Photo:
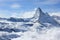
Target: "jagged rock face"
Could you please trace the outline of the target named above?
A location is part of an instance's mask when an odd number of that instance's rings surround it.
[[[60,24],[51,17],[48,13],[44,13],[39,7],[36,11],[35,15],[34,16],[36,20],[37,18],[36,22],[37,21],[42,24],[48,23],[55,26],[60,26]]]

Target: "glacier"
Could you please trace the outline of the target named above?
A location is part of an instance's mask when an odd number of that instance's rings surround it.
[[[60,17],[56,16],[51,16],[47,13],[45,13],[39,8],[37,8],[33,17],[29,18],[16,18],[12,17],[8,18],[0,18],[0,40],[60,40],[59,36],[60,38],[60,33],[59,35],[60,31],[60,23],[56,20],[60,20]]]

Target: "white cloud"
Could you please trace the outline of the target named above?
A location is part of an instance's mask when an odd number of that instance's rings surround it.
[[[22,14],[20,13],[11,13],[13,14],[9,17],[21,18],[22,18]]]
[[[18,12],[13,12],[6,10],[0,10],[0,17],[1,17],[5,18],[3,17],[7,18],[11,17],[22,18],[29,18],[34,16],[36,8],[34,10],[30,11],[25,11],[17,13]]]
[[[12,4],[11,7],[12,8],[16,9],[21,7],[21,5],[17,4]]]
[[[29,18],[33,17],[35,12],[34,11],[30,11],[28,12],[24,12],[23,17],[24,18]]]
[[[60,40],[60,28],[56,27],[53,28],[53,27],[50,29],[41,31],[41,29],[39,34],[37,31],[32,31],[34,30],[28,31],[23,33],[23,36],[22,36],[18,38],[12,39],[13,40]],[[36,28],[35,30],[37,30]],[[33,27],[33,29],[34,29],[34,28]],[[44,31],[45,31],[45,32],[44,33]]]
[[[9,18],[11,16],[11,12],[7,10],[0,10],[0,17],[5,18]]]
[[[17,13],[12,13],[12,16],[10,17],[22,18],[29,18],[33,17],[34,13],[34,11],[27,11],[29,12],[25,12]]]
[[[18,13],[12,13],[12,16],[11,17],[23,18],[30,18],[34,16],[36,8],[35,9],[31,11],[27,11]]]
[[[56,15],[56,16],[60,16],[60,12],[52,12],[54,13],[49,13],[51,16]]]
[[[33,9],[35,10],[23,12],[22,17],[25,18],[29,18],[33,17],[37,8]]]

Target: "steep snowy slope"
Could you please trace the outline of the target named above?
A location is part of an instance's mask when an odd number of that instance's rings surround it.
[[[40,23],[41,24],[46,25],[46,23],[50,24],[54,26],[60,26],[60,24],[55,20],[53,20],[55,19],[51,17],[48,13],[44,13],[39,7],[36,11],[36,12],[33,18],[31,19],[36,22],[36,21]]]

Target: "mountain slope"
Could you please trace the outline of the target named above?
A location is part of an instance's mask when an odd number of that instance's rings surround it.
[[[47,13],[44,13],[39,7],[36,11],[36,12],[33,18],[35,21],[36,22],[37,20],[40,24],[44,24],[45,26],[45,23],[48,23],[55,26],[60,26],[60,24],[55,20]]]

